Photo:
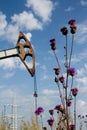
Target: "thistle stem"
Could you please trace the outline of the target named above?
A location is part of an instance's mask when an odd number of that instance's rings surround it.
[[[59,83],[57,81],[57,85],[58,87],[61,100],[63,106],[65,107],[64,104],[64,102],[61,90],[60,89]]]
[[[55,51],[52,52],[54,53],[57,63],[58,67],[61,69],[61,66],[60,66],[58,58],[55,52]],[[62,75],[62,71],[61,70],[61,75]]]
[[[58,65],[60,67],[59,61],[57,56],[55,52],[56,51],[53,51]]]
[[[73,49],[73,45],[74,41],[73,43],[74,39],[74,34],[72,34],[72,40],[71,49],[69,61],[69,68],[70,68],[72,55]]]
[[[42,128],[43,130],[43,123],[42,114],[40,116],[41,118],[41,122]]]
[[[68,45],[67,38],[67,34],[66,36],[66,67],[68,67],[68,50],[67,52],[68,48],[67,50]]]
[[[76,95],[74,98],[74,120],[75,130],[76,130]]]
[[[69,130],[69,125],[68,116],[68,112],[67,99],[67,94],[68,82],[68,73],[66,76],[66,85],[65,92],[66,104],[66,120],[67,126],[67,130]]]
[[[71,99],[71,90],[73,86],[73,77],[72,75],[71,87],[69,96],[70,96]]]
[[[52,130],[52,126],[51,125],[51,130]]]

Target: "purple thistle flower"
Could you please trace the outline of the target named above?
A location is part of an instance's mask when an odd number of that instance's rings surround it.
[[[68,24],[70,25],[74,25],[76,21],[75,19],[70,19],[72,20],[69,20]]]
[[[71,28],[70,32],[73,34],[75,34],[77,29],[78,28],[74,25],[71,25],[70,28]]]
[[[54,109],[60,111],[61,113],[65,113],[65,111],[64,107],[60,104],[58,105],[56,105]]]
[[[56,40],[55,39],[51,39],[50,41],[51,49],[54,50],[56,49]]]
[[[53,115],[54,113],[54,109],[50,109],[49,111],[50,115]]]
[[[67,102],[67,106],[70,107],[72,103],[71,100],[68,99]]]
[[[81,118],[81,115],[78,115],[78,118]]]
[[[68,67],[67,72],[70,76],[75,76],[77,74],[75,68],[69,68]]]
[[[68,23],[70,26],[70,30],[71,28],[70,32],[73,34],[76,32],[77,28],[75,25],[76,20],[75,19],[71,19]]]
[[[77,96],[78,92],[78,89],[76,88],[72,88],[71,91],[73,96]]]
[[[59,75],[60,72],[60,68],[56,67],[58,68],[53,68],[53,70],[54,70],[56,75]]]
[[[42,107],[38,107],[35,112],[36,115],[40,115],[43,111],[44,113],[44,109]]]
[[[51,127],[53,125],[54,121],[55,120],[51,118],[47,120],[48,123]]]
[[[57,83],[59,81],[58,77],[55,77],[55,82]]]
[[[81,117],[84,118],[84,116]]]
[[[73,124],[70,125],[70,130],[75,130],[75,125]]]
[[[67,27],[65,27],[61,28],[60,32],[61,31],[63,35],[67,35],[68,33]]]
[[[62,75],[60,78],[59,76],[59,81],[62,83],[64,83],[64,77]]]

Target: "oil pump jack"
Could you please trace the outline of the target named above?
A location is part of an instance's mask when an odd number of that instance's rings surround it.
[[[26,68],[32,77],[36,76],[35,75],[35,58],[34,51],[32,47],[30,42],[22,32],[20,32],[19,35],[16,45],[16,47],[4,50],[1,50],[0,53],[0,60],[7,58],[14,57],[19,57]],[[17,130],[16,124],[18,123],[15,123],[17,119],[16,120],[15,113],[15,108],[16,110],[15,106],[16,108],[15,104],[12,105],[13,109],[13,115],[12,120],[13,118],[12,130]],[[26,60],[26,59],[28,56],[32,58],[32,67],[31,68],[27,65]],[[24,42],[23,44],[21,41],[22,39]]]
[[[24,34],[21,32],[20,31],[19,35],[16,45],[16,47],[9,49],[5,50],[1,50],[0,53],[0,60],[3,59],[13,57],[19,57],[26,68],[31,75],[32,76],[34,76],[35,72],[35,58],[34,51],[31,45],[31,44]],[[29,55],[32,59],[32,67],[31,68],[27,65],[26,61],[26,57],[28,57]],[[19,42],[23,39],[24,41],[24,43]]]

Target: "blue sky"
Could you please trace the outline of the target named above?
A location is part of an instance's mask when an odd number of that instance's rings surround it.
[[[12,48],[16,46],[17,39],[20,31],[24,33],[31,42],[35,53],[36,63],[36,81],[38,93],[38,106],[43,106],[47,114],[49,109],[53,107],[60,102],[56,84],[54,82],[54,76],[53,68],[57,65],[54,56],[51,51],[49,41],[51,38],[55,38],[57,42],[57,53],[59,57],[60,63],[64,71],[64,43],[65,41],[63,36],[61,35],[60,28],[64,26],[68,26],[68,22],[71,18],[76,20],[77,31],[75,35],[74,48],[72,60],[72,66],[76,68],[77,72],[75,79],[74,85],[79,88],[79,92],[77,102],[77,109],[78,113],[83,115],[87,114],[87,93],[86,95],[87,87],[87,59],[86,61],[87,55],[87,14],[86,16],[87,8],[87,0],[65,0],[67,1],[61,0],[42,0],[44,1],[38,0],[14,0],[16,1],[8,0],[10,1],[1,0],[0,3],[0,50]],[[28,113],[29,115],[34,109],[34,99],[33,95],[34,91],[34,80],[23,65],[18,57],[16,58],[11,58],[0,60],[0,99],[1,105],[0,110],[2,111],[4,105],[12,103],[13,98],[16,96],[17,101],[16,102],[20,105],[22,110],[22,114]],[[44,115],[44,120],[48,118]]]

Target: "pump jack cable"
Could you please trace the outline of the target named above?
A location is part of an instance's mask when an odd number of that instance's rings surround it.
[[[34,75],[34,91],[35,103],[35,111],[37,108],[37,99],[38,95],[37,90],[37,85],[36,76],[36,72]],[[38,124],[38,119],[36,114],[36,121]]]

